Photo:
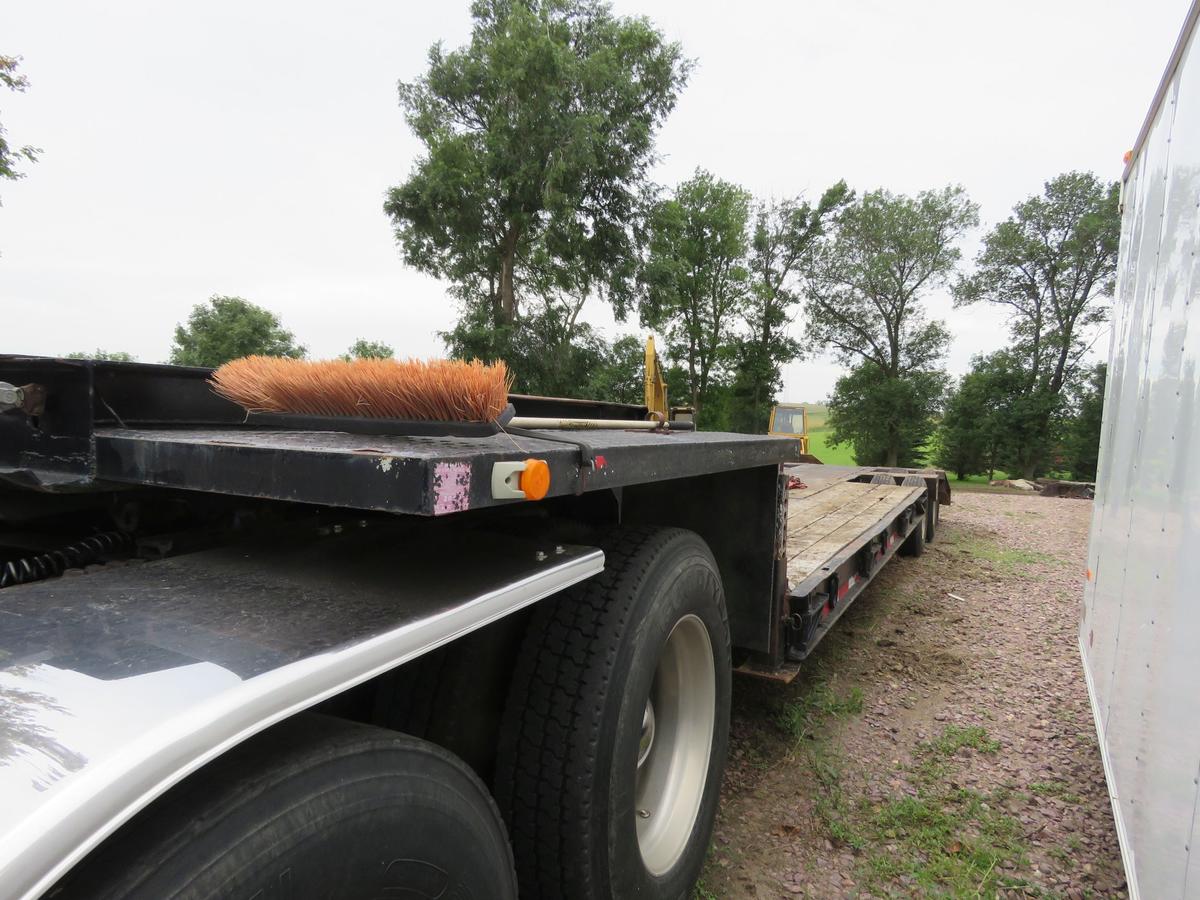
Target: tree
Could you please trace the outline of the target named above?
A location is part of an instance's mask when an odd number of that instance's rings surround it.
[[[640,221],[656,132],[675,103],[690,68],[677,44],[667,42],[646,19],[616,17],[602,0],[475,0],[471,8],[474,24],[469,45],[447,53],[439,43],[429,50],[429,71],[414,82],[400,84],[400,100],[411,128],[427,149],[404,184],[390,190],[384,208],[392,220],[406,261],[417,269],[450,280],[468,308],[485,307],[491,327],[511,326],[519,317],[523,294],[549,299],[563,297],[571,307],[595,292],[606,294],[621,310],[631,297],[637,261],[635,231]],[[557,324],[574,326],[576,314],[552,317]]]
[[[991,481],[997,468],[1007,464],[1006,453],[1022,429],[1021,411],[1011,405],[1018,376],[1008,353],[1002,351],[993,354],[976,356],[972,361],[972,367],[948,399],[938,432],[937,449],[933,459],[936,465],[955,472],[960,480],[974,474],[986,474]]]
[[[389,345],[380,341],[370,341],[359,337],[352,345],[340,358],[347,361],[354,359],[389,359],[394,357],[394,349]]]
[[[176,325],[170,359],[171,364],[214,367],[243,356],[258,355],[303,358],[307,352],[304,346],[296,344],[292,333],[284,329],[274,314],[239,297],[213,295],[206,304],[194,306],[186,325]]]
[[[1107,369],[1106,363],[1099,363],[1092,368],[1075,392],[1074,400],[1076,412],[1068,427],[1065,442],[1066,456],[1072,478],[1081,481],[1095,481],[1097,473]]]
[[[988,433],[986,417],[989,397],[981,397],[967,375],[947,399],[942,422],[937,430],[932,459],[936,466],[955,473],[960,481],[969,476],[989,472],[989,481],[995,469],[988,457]]]
[[[608,347],[599,366],[593,373],[590,381],[583,392],[583,396],[593,399],[635,404],[642,404],[645,400],[645,345],[639,337],[628,335],[619,338]]]
[[[91,352],[78,351],[67,354],[65,358],[68,359],[109,361],[126,362],[136,362],[136,357],[128,352],[120,351],[106,351],[102,349],[97,349]]]
[[[42,150],[29,145],[14,147],[5,138],[6,130],[0,124],[0,179],[15,180],[25,177],[18,167],[22,162],[35,163]],[[11,57],[0,55],[0,83],[11,91],[21,93],[25,92],[30,84],[24,74],[17,74],[17,69],[21,61],[21,57]]]
[[[1032,417],[1024,446],[1013,448],[1023,477],[1033,478],[1044,469],[1053,441],[1051,431],[1064,404],[1064,392],[1069,389],[1089,348],[1095,327],[1107,318],[1107,299],[1113,291],[1120,228],[1118,184],[1102,182],[1092,173],[1068,172],[1045,183],[1043,193],[1020,202],[1008,219],[994,227],[986,236],[972,276],[961,278],[955,288],[956,306],[985,302],[1000,306],[1010,314],[1011,354],[1024,372],[1019,394]]]
[[[697,422],[703,421],[702,412],[716,383],[724,376],[734,354],[737,328],[743,321],[750,277],[745,265],[750,195],[740,187],[700,170],[677,188],[673,198],[658,203],[651,214],[648,256],[642,278],[645,288],[641,306],[641,323],[664,333],[667,355],[688,370],[688,394]]]
[[[759,204],[755,212],[748,264],[751,280],[751,287],[745,312],[749,333],[738,349],[735,379],[731,387],[731,425],[736,430],[752,433],[766,433],[771,407],[781,386],[780,366],[802,356],[802,345],[787,333],[799,295],[797,280],[817,239],[823,235],[830,219],[854,197],[844,181],[840,181],[825,191],[815,207],[797,198]]]
[[[461,359],[504,360],[514,376],[514,390],[519,393],[555,396],[579,396],[602,364],[609,347],[589,325],[583,324],[576,327],[573,335],[566,330],[560,318],[564,311],[557,307],[548,307],[539,314],[522,316],[514,322],[492,326],[487,309],[469,309],[452,330],[441,334],[452,357]]]
[[[847,394],[836,391],[829,407],[842,409],[840,435],[852,436],[858,459],[877,459],[877,463],[895,467],[910,450],[910,429],[926,430],[941,395],[932,386],[945,383],[945,376],[936,370],[950,341],[944,322],[926,320],[921,296],[948,279],[961,255],[955,243],[978,222],[978,210],[961,188],[953,186],[908,197],[876,189],[838,214],[836,231],[813,255],[804,286],[809,339],[816,345],[833,349],[839,361],[856,369],[838,383]],[[890,414],[853,424],[847,417],[855,410],[880,409],[880,404],[862,392],[875,391],[880,401],[888,399],[901,403],[922,423],[905,424]],[[921,410],[910,405],[921,398],[929,404]],[[906,388],[894,383],[912,381]]]
[[[940,408],[949,380],[944,372],[937,370],[914,370],[899,378],[889,378],[878,365],[862,362],[837,381],[829,403],[829,424],[832,444],[851,443],[859,465],[918,466],[925,460],[925,447],[935,429],[933,416]]]

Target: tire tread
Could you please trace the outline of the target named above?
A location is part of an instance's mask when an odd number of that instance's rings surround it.
[[[602,544],[607,558],[604,571],[558,597],[543,602],[535,613],[515,670],[510,693],[508,718],[520,724],[502,734],[497,763],[496,795],[513,843],[522,897],[595,897],[600,889],[584,867],[572,866],[571,861],[588,858],[594,841],[606,836],[594,834],[595,822],[588,787],[567,779],[568,766],[592,771],[600,750],[602,705],[594,702],[589,708],[584,698],[604,696],[637,594],[636,588],[663,547],[687,531],[642,526],[618,531]]]

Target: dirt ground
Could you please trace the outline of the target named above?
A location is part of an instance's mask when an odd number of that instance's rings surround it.
[[[730,759],[712,845],[697,898],[860,897],[1125,897],[1125,881],[1076,642],[1091,502],[1004,494],[959,492],[944,513],[936,540],[919,559],[896,558],[843,617],[791,686],[735,679]]]

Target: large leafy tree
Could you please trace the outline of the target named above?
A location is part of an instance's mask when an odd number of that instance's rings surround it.
[[[390,190],[385,204],[407,263],[450,282],[471,311],[483,307],[491,327],[511,326],[518,320],[524,298],[561,299],[568,310],[541,324],[574,325],[584,297],[605,293],[622,311],[631,295],[638,257],[634,233],[641,215],[656,131],[674,105],[689,68],[678,45],[667,41],[646,19],[618,17],[601,0],[476,0],[470,8],[474,22],[470,43],[448,53],[439,43],[430,50],[428,72],[399,88],[408,123],[426,149],[403,184]]]
[[[524,315],[513,322],[494,326],[486,309],[469,308],[453,329],[442,334],[451,356],[462,359],[505,360],[514,376],[514,391],[521,393],[557,396],[582,396],[609,352],[608,345],[588,324],[580,324],[569,330],[560,317],[565,313],[561,308],[550,306],[537,315]]]
[[[751,284],[745,311],[748,333],[738,348],[735,380],[731,387],[731,424],[736,430],[762,434],[767,430],[771,406],[781,385],[781,366],[802,356],[802,345],[787,333],[800,298],[799,277],[816,242],[824,233],[831,218],[854,197],[844,180],[827,189],[815,205],[798,198],[760,203],[755,210],[748,262]]]
[[[1106,363],[1099,363],[1090,370],[1074,392],[1074,415],[1068,426],[1065,439],[1066,460],[1073,478],[1085,481],[1094,481],[1097,473],[1107,369]]]
[[[1112,293],[1119,239],[1119,185],[1102,182],[1092,173],[1068,172],[1047,182],[1041,195],[1033,196],[1015,206],[1013,215],[986,234],[974,273],[959,280],[954,291],[958,306],[984,302],[1000,306],[1010,314],[1011,354],[1023,369],[1018,404],[1029,409],[1033,418],[1023,445],[1011,448],[1021,475],[1030,479],[1044,470],[1053,441],[1053,429],[1099,324],[1107,317],[1107,301]]]
[[[645,397],[645,344],[638,336],[626,335],[615,340],[607,349],[601,363],[596,369],[584,390],[585,396],[595,399],[634,404],[643,404]]]
[[[926,447],[935,429],[933,415],[940,407],[950,378],[941,370],[913,370],[901,378],[889,378],[880,367],[872,363],[861,363],[837,381],[830,400],[828,421],[832,444],[849,443],[853,446],[856,461],[861,465],[912,466],[923,464]]]
[[[0,124],[0,179],[15,180],[25,177],[19,168],[21,162],[34,163],[42,150],[29,145],[12,146],[5,137],[5,129]],[[29,85],[27,77],[17,72],[21,58],[0,55],[0,84],[14,92],[25,92]]]
[[[388,359],[394,357],[394,349],[386,343],[381,341],[373,341],[359,337],[351,346],[346,353],[342,354],[340,358],[347,361],[355,359]]]
[[[990,355],[974,357],[971,368],[948,398],[939,431],[934,461],[938,466],[956,473],[960,479],[977,474],[987,474],[990,481],[997,468],[1009,465],[1008,453],[1029,424],[1029,417],[1020,403],[1014,403],[1019,371],[1008,352],[1001,351]]]
[[[195,305],[186,323],[176,326],[170,358],[172,364],[214,367],[243,356],[256,355],[303,358],[307,348],[296,343],[291,332],[285,329],[274,314],[239,297],[213,295],[207,303]]]
[[[896,466],[910,453],[909,429],[892,416],[850,423],[850,410],[863,410],[870,391],[880,398],[904,403],[910,414],[927,423],[936,412],[941,394],[932,386],[945,383],[938,370],[951,338],[943,322],[926,318],[922,297],[949,278],[961,256],[957,243],[964,234],[978,223],[978,210],[961,188],[952,186],[911,197],[876,189],[839,213],[836,230],[814,254],[804,283],[809,339],[816,345],[832,349],[840,362],[857,370],[840,382],[831,401],[831,410],[846,410],[837,433],[853,441],[858,459]],[[908,388],[896,383],[912,381]]]
[[[751,197],[744,189],[701,170],[677,188],[672,198],[658,203],[651,214],[648,256],[643,275],[645,289],[641,306],[641,322],[664,333],[667,355],[687,371],[687,392],[698,422],[703,422],[703,410],[716,384],[725,374],[736,348],[737,330],[743,322],[749,289],[749,273],[745,264]]]

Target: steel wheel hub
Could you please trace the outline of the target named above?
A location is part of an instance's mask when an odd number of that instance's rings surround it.
[[[704,795],[715,721],[716,679],[711,642],[706,626],[697,616],[690,614],[677,621],[662,650],[644,711],[638,750],[635,796],[637,837],[643,861],[650,872],[659,876],[672,869],[687,848]]]

